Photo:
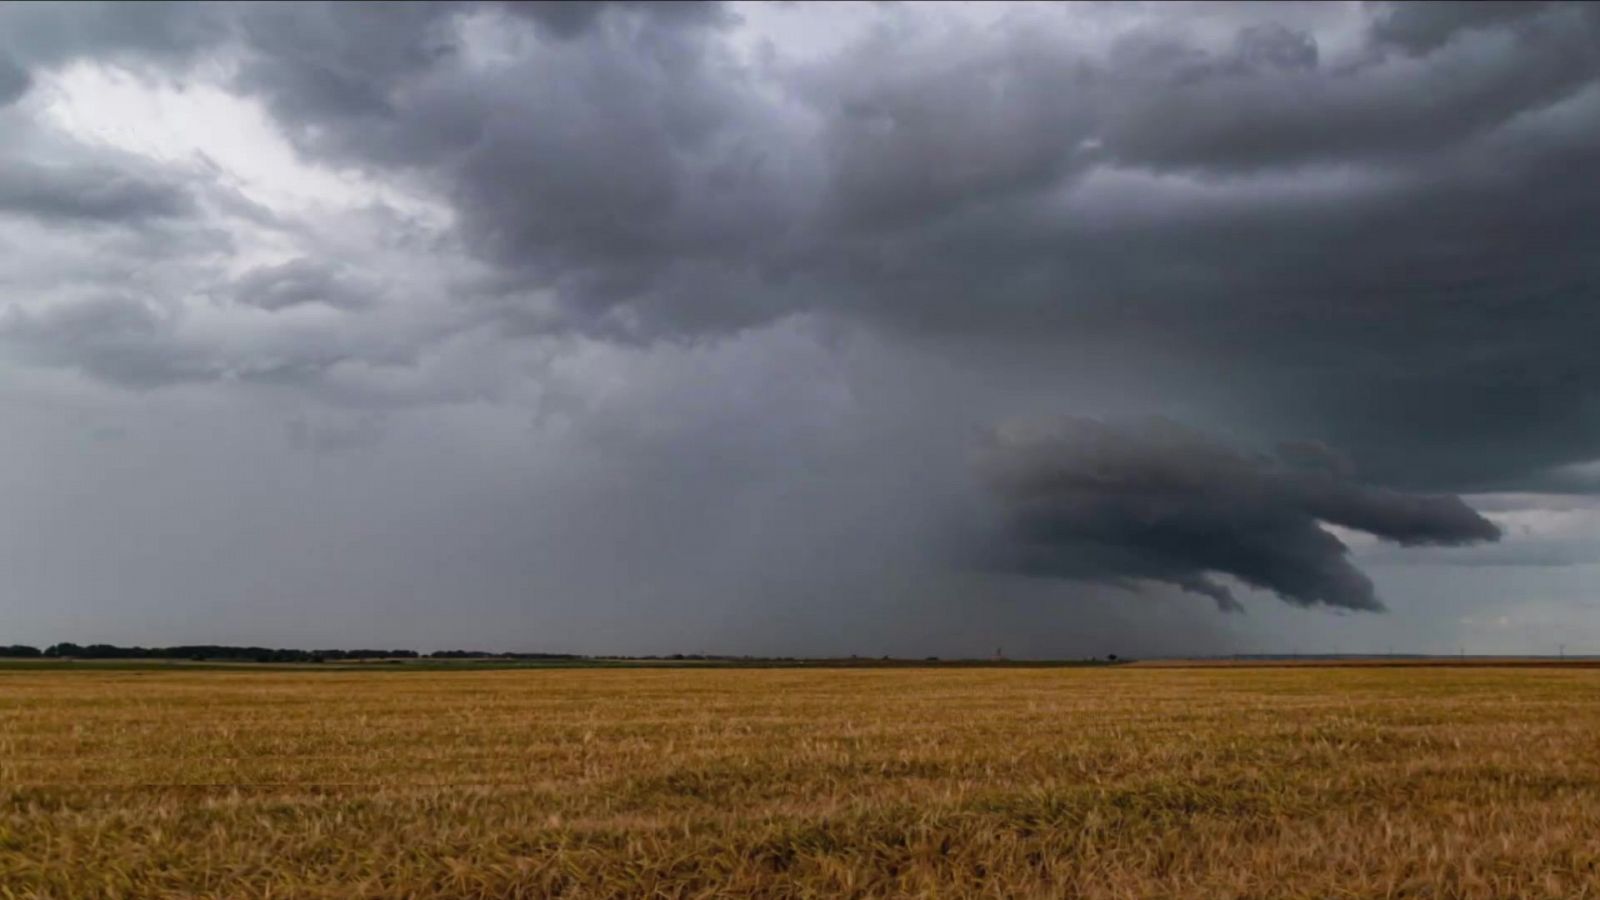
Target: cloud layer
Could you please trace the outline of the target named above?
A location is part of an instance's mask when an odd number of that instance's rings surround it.
[[[1495,483],[1593,457],[1600,433],[1592,398],[1600,377],[1581,335],[1593,332],[1595,269],[1587,243],[1600,193],[1574,175],[1600,162],[1600,14],[1570,4],[1222,7],[1191,23],[1178,11],[1021,5],[968,15],[909,6],[860,11],[626,3],[597,5],[343,4],[18,8],[5,11],[6,94],[25,107],[51,73],[87,63],[118,65],[156,78],[203,79],[262,105],[302,158],[417,191],[445,207],[450,224],[421,239],[479,275],[438,288],[471,307],[471,321],[513,333],[577,333],[636,341],[724,336],[794,315],[830,315],[897,332],[1053,342],[1063,353],[1116,343],[1158,360],[1175,390],[1224,380],[1196,376],[1225,358],[1236,412],[1267,430],[1313,434],[1349,449],[1376,478],[1442,487]],[[198,215],[194,190],[96,162],[48,167],[19,157],[0,175],[0,210],[51,220],[138,222]],[[469,325],[447,313],[407,340],[441,344]],[[783,33],[838,16],[838,36],[785,42]],[[215,185],[212,207],[193,227],[236,231]],[[302,245],[299,278],[335,263]],[[260,307],[260,280],[240,279],[238,304]],[[374,223],[385,243],[401,241],[400,222]],[[357,336],[343,350],[366,365]],[[243,316],[234,327],[271,327]]]
[[[1427,595],[1450,559],[1521,559],[1522,547],[1449,548],[1492,535],[1453,494],[1592,491],[1600,444],[1600,272],[1593,249],[1599,215],[1600,16],[1587,4],[485,4],[10,4],[0,11],[0,380],[18,418],[0,466],[19,475],[10,523],[21,569],[9,612],[75,605],[89,620],[129,595],[186,606],[208,623],[206,596],[238,594],[237,619],[312,595],[348,610],[409,596],[385,621],[422,621],[444,594],[485,610],[491,635],[542,609],[567,633],[629,628],[643,640],[673,627],[668,609],[781,636],[806,630],[763,618],[780,607],[829,636],[845,621],[904,629],[911,595],[947,612],[929,631],[959,641],[965,612],[1080,596],[1059,579],[1172,583],[1232,603],[1217,574],[1302,604],[1365,609]],[[116,565],[71,538],[99,532],[93,495],[145,511],[173,538]],[[1052,575],[1035,581],[949,571],[964,529],[997,501],[1006,513],[998,570]],[[260,576],[233,581],[212,569],[214,533],[183,518],[222,519],[244,493],[265,505],[228,555]],[[997,494],[964,461],[998,421],[1076,422],[994,446]],[[1434,579],[1352,566],[1351,532],[1377,535]],[[256,480],[311,478],[342,465],[348,519],[317,491],[252,494]],[[1211,433],[1244,447],[1309,437],[1268,460],[1226,449]],[[1068,612],[1085,630],[1123,620],[1085,600]],[[294,636],[194,634],[187,642],[296,643]],[[1084,425],[1155,415],[1197,431]],[[1188,620],[1139,633],[1155,644],[1195,633]],[[1490,592],[1535,591],[1507,566]],[[177,496],[164,508],[142,492],[157,483]]]

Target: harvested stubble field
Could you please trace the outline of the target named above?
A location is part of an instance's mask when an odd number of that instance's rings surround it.
[[[1571,668],[1195,668],[792,670],[345,670],[0,670],[0,896],[544,897],[559,896],[1162,896],[1167,897],[1600,896],[1600,670]]]

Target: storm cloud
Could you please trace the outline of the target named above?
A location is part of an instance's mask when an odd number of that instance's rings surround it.
[[[1584,461],[1600,442],[1600,419],[1589,404],[1600,375],[1581,336],[1595,329],[1594,304],[1570,299],[1597,279],[1588,245],[1600,191],[1574,174],[1600,164],[1600,15],[1583,4],[1215,7],[1200,28],[1151,9],[1026,5],[998,10],[983,23],[891,5],[823,50],[792,51],[740,26],[777,10],[700,5],[244,5],[239,8],[11,12],[14,44],[35,33],[56,60],[73,53],[183,71],[208,52],[233,62],[229,89],[262,101],[301,154],[436,192],[452,209],[465,253],[493,267],[474,301],[512,331],[573,332],[640,342],[726,336],[796,315],[838,316],[888,331],[1053,341],[1067,353],[1093,343],[1134,344],[1166,361],[1178,390],[1215,359],[1229,359],[1237,408],[1275,429],[1319,435],[1351,451],[1376,478],[1437,488],[1499,484],[1536,470]],[[27,194],[30,208],[59,215],[172,212],[174,199],[131,182],[110,182],[73,205]],[[1416,465],[1445,445],[1458,448],[1444,465]]]
[[[1416,612],[1415,635],[1452,616],[1442,588],[1459,560],[1588,559],[1578,548],[1512,532],[1497,546],[1474,498],[1590,493],[1600,449],[1599,183],[1600,12],[1580,3],[991,4],[486,3],[9,4],[0,16],[0,367],[21,420],[0,465],[32,473],[13,528],[21,576],[9,602],[44,622],[44,605],[104,612],[107,594],[180,598],[202,623],[208,596],[238,596],[234,620],[262,622],[288,592],[367,612],[398,596],[384,623],[429,622],[440,596],[459,597],[492,636],[532,620],[602,650],[609,627],[648,643],[672,616],[777,647],[788,634],[898,633],[923,597],[929,640],[958,642],[978,612],[1019,623],[1055,602],[1087,633],[1117,618],[1093,598],[1163,606],[1172,585],[1233,605],[1259,589],[1301,606]],[[94,484],[106,503],[144,510],[148,485],[182,495],[156,520],[176,535],[113,567],[74,547],[96,508],[37,486]],[[249,494],[263,509],[238,516],[237,579],[209,563],[223,529],[193,530],[180,514],[222,521]],[[325,490],[254,492],[256,478],[309,482],[337,468],[345,508]],[[1188,620],[1129,626],[1154,645],[1198,632]],[[103,440],[76,453],[69,435],[116,433],[125,466]],[[1513,595],[1531,567],[1504,567],[1491,593]],[[1007,420],[1041,423],[1029,437],[986,437]],[[61,519],[59,531],[29,530],[28,503]],[[1256,606],[1263,629],[1314,629]],[[981,576],[961,564],[976,543],[992,556]],[[1252,626],[1222,617],[1208,648]],[[1119,424],[1157,415],[1191,427]],[[1140,599],[1094,585],[1144,584]]]
[[[1328,452],[1309,454],[1303,445],[1289,445],[1273,456],[1241,453],[1198,432],[1164,420],[1111,424],[1079,418],[1010,424],[999,431],[981,463],[986,479],[1004,506],[1004,535],[992,551],[992,564],[1032,576],[1099,581],[1126,585],[1141,581],[1163,581],[1211,598],[1222,610],[1242,610],[1232,591],[1213,576],[1224,575],[1273,593],[1289,604],[1375,611],[1384,608],[1370,580],[1350,562],[1348,548],[1324,524],[1363,532],[1404,546],[1459,545],[1500,539],[1500,529],[1454,496],[1425,496],[1366,486],[1352,480]]]

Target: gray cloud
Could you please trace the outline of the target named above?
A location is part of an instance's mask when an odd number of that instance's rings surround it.
[[[368,305],[371,298],[370,291],[355,283],[333,263],[301,258],[281,264],[256,268],[239,277],[232,287],[232,295],[238,302],[266,310],[275,311],[299,305],[316,303],[343,310],[356,310]]]
[[[90,373],[116,383],[145,388],[215,377],[212,367],[174,340],[172,316],[134,297],[103,296],[60,305],[38,313],[12,307],[0,320],[0,339],[26,356],[44,364],[80,366]]]
[[[453,10],[449,4],[422,3],[393,6],[369,3],[330,4],[253,4],[243,11],[237,25],[250,52],[238,77],[241,89],[271,97],[288,128],[323,121],[366,121],[369,127],[384,127],[397,111],[390,96],[406,77],[449,59],[457,50],[455,36],[447,29]]]
[[[52,65],[85,55],[111,59],[165,62],[186,60],[221,40],[227,34],[226,15],[214,5],[183,0],[171,3],[166,0],[130,5],[108,0],[94,0],[70,6],[44,3],[8,4],[0,12],[0,46],[26,64]]]
[[[1365,610],[1384,609],[1370,580],[1349,561],[1347,546],[1320,524],[1338,525],[1403,545],[1458,545],[1499,539],[1501,530],[1453,496],[1423,496],[1364,486],[1321,467],[1295,466],[1294,458],[1245,455],[1192,430],[1161,420],[1130,424],[1108,424],[1086,418],[1014,424],[1001,430],[983,462],[984,473],[1004,507],[1004,537],[992,552],[992,564],[1028,575],[1128,584],[1140,581],[1166,582],[1211,598],[1224,610],[1241,608],[1230,590],[1213,576],[1224,575],[1274,593],[1289,604]]]
[[[659,3],[648,0],[535,0],[535,2],[510,2],[503,6],[507,12],[530,19],[555,36],[567,39],[581,35],[598,24],[605,16],[618,13],[640,14],[658,21],[675,25],[688,24],[723,24],[731,19],[720,3],[703,0],[663,0]]]
[[[1436,50],[1453,39],[1476,30],[1492,29],[1501,26],[1513,26],[1543,14],[1554,4],[1541,2],[1516,2],[1512,0],[1490,0],[1485,2],[1387,3],[1378,5],[1372,33],[1380,43],[1396,46],[1412,53],[1427,53]]]
[[[0,160],[0,212],[27,215],[45,219],[134,224],[151,219],[167,219],[187,215],[194,211],[194,201],[184,186],[103,165],[61,165],[39,164],[21,160]]]

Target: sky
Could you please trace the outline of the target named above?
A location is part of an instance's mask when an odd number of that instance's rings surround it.
[[[0,18],[0,643],[237,644],[605,653],[1070,657],[1305,652],[1600,653],[1600,180],[1600,7],[1547,3],[793,4],[621,3],[4,4]]]

